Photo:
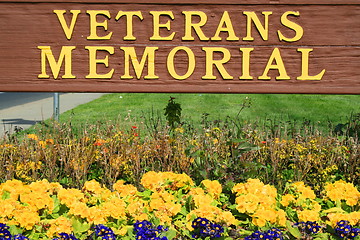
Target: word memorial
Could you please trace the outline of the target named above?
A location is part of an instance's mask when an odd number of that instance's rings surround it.
[[[137,0],[130,2],[122,0],[100,2],[96,0],[74,1],[21,0],[16,3],[6,0],[0,3],[1,9],[6,9],[0,16],[2,27],[0,34],[0,91],[50,91],[73,92],[192,92],[225,93],[309,93],[332,94],[360,94],[360,27],[356,20],[360,13],[360,4],[349,0],[332,0],[325,4],[307,0],[281,1],[252,0],[248,3],[207,1],[195,0],[190,3],[186,0],[180,0],[175,3],[162,0],[144,1]]]

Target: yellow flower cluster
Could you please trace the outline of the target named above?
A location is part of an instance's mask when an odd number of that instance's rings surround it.
[[[111,223],[112,228],[117,235],[124,236],[136,220],[149,220],[156,219],[161,225],[175,226],[179,229],[192,230],[191,221],[198,217],[205,218],[213,222],[229,226],[241,224],[232,213],[234,207],[241,213],[247,214],[251,219],[254,226],[263,227],[267,225],[276,226],[286,226],[287,217],[298,216],[291,221],[321,221],[320,216],[326,216],[329,224],[333,226],[340,220],[347,220],[353,225],[359,224],[360,212],[347,212],[338,206],[327,210],[322,210],[313,190],[302,182],[296,182],[288,185],[280,201],[276,200],[279,196],[275,187],[265,184],[257,179],[249,179],[244,183],[236,184],[232,190],[235,194],[235,206],[228,207],[229,202],[222,190],[221,184],[215,180],[203,180],[199,186],[195,186],[190,177],[185,174],[177,174],[169,172],[149,172],[144,174],[141,181],[145,190],[139,192],[135,186],[126,184],[123,180],[117,181],[110,190],[94,180],[85,182],[81,189],[65,188],[58,183],[50,183],[46,180],[39,181],[27,184],[17,180],[13,180],[0,184],[0,222],[35,233],[39,233],[43,239],[50,239],[62,232],[67,233],[89,234],[91,225]],[[342,181],[331,184],[327,184],[326,197],[332,201],[345,201],[351,206],[357,205],[359,200],[359,192],[353,185]],[[80,224],[82,229],[77,230]]]
[[[289,193],[282,196],[280,203],[282,206],[294,209],[298,217],[298,221],[318,221],[320,218],[319,211],[320,213],[321,208],[320,204],[315,200],[316,196],[314,192],[310,187],[305,185],[304,182],[296,182],[289,185],[288,188]]]
[[[325,193],[328,198],[332,201],[334,201],[334,202],[343,200],[346,201],[346,205],[352,206],[359,205],[360,203],[360,193],[357,189],[352,183],[348,183],[342,180],[340,180],[333,183],[327,183],[325,186]]]
[[[190,187],[194,185],[193,181],[192,180],[188,175],[184,174],[178,174],[171,172],[157,172],[151,171],[144,174],[141,180],[141,184],[146,188],[153,191],[168,190],[173,190],[175,191],[181,188],[190,189]]]
[[[191,222],[194,218],[198,217],[207,218],[208,220],[220,223],[224,223],[228,225],[234,225],[238,224],[238,222],[231,212],[221,208],[221,204],[218,200],[220,195],[222,191],[222,187],[218,181],[204,180],[202,183],[203,188],[197,187],[192,188],[186,195],[192,199],[191,204],[193,205],[193,209],[189,213],[186,218],[188,223],[188,227],[191,231]]]
[[[54,203],[51,195],[59,189],[61,185],[54,183],[50,183],[45,180],[32,183],[28,185],[24,185],[21,181],[15,180],[10,180],[0,185],[0,195],[2,196],[0,200],[0,213],[1,211],[0,220],[2,222],[6,222],[12,225],[17,225],[27,230],[31,230],[40,220],[39,211],[45,211],[51,213],[54,208]]]
[[[257,179],[248,179],[247,183],[241,183],[237,184],[233,187],[233,191],[236,195],[236,209],[241,213],[247,214],[252,217],[252,221],[254,225],[262,227],[266,225],[267,222],[281,226],[285,226],[286,222],[286,215],[284,211],[280,209],[277,209],[276,203],[277,191],[275,187],[268,185],[266,185]]]
[[[359,211],[355,211],[350,213],[346,213],[345,211],[338,209],[337,211],[331,212],[327,215],[328,220],[329,218],[328,224],[333,227],[337,224],[336,223],[342,220],[349,221],[350,224],[354,226],[358,226],[356,225],[360,224],[360,213]]]

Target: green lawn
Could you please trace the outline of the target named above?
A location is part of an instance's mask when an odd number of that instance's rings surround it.
[[[117,93],[115,94],[108,94],[87,104],[81,105],[70,111],[63,113],[60,118],[61,122],[67,122],[71,121],[74,124],[94,123],[109,120],[122,120],[130,116],[133,122],[139,122],[143,121],[142,115],[149,117],[152,111],[157,115],[163,117],[164,109],[170,97],[176,97],[175,101],[181,104],[183,120],[187,121],[191,120],[194,123],[199,123],[204,112],[207,113],[209,118],[213,120],[220,119],[224,119],[228,116],[236,118],[246,98],[251,102],[250,107],[242,110],[239,116],[242,120],[264,122],[284,122],[288,121],[300,123],[306,122],[317,126],[321,129],[326,129],[329,123],[333,125],[346,122],[352,114],[360,113],[360,95],[314,95],[292,94],[168,94],[146,93]]]

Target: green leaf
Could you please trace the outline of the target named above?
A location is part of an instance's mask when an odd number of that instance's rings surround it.
[[[298,239],[302,238],[301,237],[301,234],[298,228],[295,228],[293,227],[291,222],[289,221],[287,221],[286,224],[287,229],[290,233],[293,236]]]
[[[10,192],[7,191],[3,191],[2,198],[2,200],[5,200],[10,198]]]
[[[12,235],[22,234],[23,232],[24,231],[20,228],[14,225],[9,225],[9,230]]]
[[[168,231],[167,231],[165,235],[169,240],[175,238],[177,234],[177,231],[175,229],[171,228],[170,227]]]
[[[90,229],[91,225],[85,222],[82,222],[79,218],[73,217],[71,220],[72,226],[74,230],[75,233],[82,233],[88,231]]]
[[[325,240],[329,239],[329,234],[327,233],[319,233],[314,236],[314,240]]]

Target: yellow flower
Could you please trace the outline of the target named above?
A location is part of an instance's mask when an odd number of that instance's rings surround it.
[[[352,206],[358,205],[360,200],[360,193],[355,186],[351,183],[347,183],[342,180],[340,180],[334,183],[329,183],[325,185],[325,191],[326,195],[330,200],[335,201],[345,200],[347,205]]]
[[[202,185],[204,185],[206,191],[212,196],[217,199],[218,199],[222,191],[222,187],[220,183],[216,180],[212,181],[207,179],[201,182]]]
[[[184,133],[184,129],[180,127],[179,128],[175,128],[175,132]]]
[[[87,201],[84,194],[79,190],[77,189],[60,189],[57,196],[61,203],[67,205],[69,208],[78,201],[87,203]]]
[[[294,196],[290,194],[285,194],[287,195],[282,196],[280,203],[285,207],[286,207],[291,203],[295,201],[295,197]]]
[[[98,206],[94,206],[89,208],[89,214],[86,219],[87,219],[88,222],[92,224],[105,224],[107,222],[106,219],[106,215],[104,211],[101,210],[103,209],[96,207]]]
[[[123,180],[119,180],[113,185],[113,189],[119,193],[121,197],[132,196],[136,194],[137,192],[137,188],[135,186],[128,184],[123,184],[126,182]]]
[[[35,134],[28,134],[27,137],[29,139],[37,141],[38,140],[38,136]]]
[[[35,225],[36,224],[40,222],[40,218],[37,212],[36,211],[32,211],[30,208],[23,206],[13,211],[13,213],[14,219],[17,221],[18,225],[19,225],[27,230],[31,230]]]
[[[70,215],[83,217],[81,218],[87,218],[89,216],[90,212],[89,208],[87,207],[86,203],[81,202],[77,201],[75,201],[71,206],[68,213]]]
[[[310,210],[304,210],[300,211],[297,211],[298,218],[300,222],[315,221],[319,221],[320,219],[319,213],[318,211]]]
[[[171,172],[158,172],[150,171],[146,173],[145,173],[142,178],[141,180],[141,184],[146,188],[153,191],[160,191],[164,189],[174,190],[178,190],[180,188],[184,188],[188,189],[193,185],[193,181],[192,180],[188,175],[184,174],[178,174]]]
[[[329,220],[328,224],[334,227],[336,224],[338,222],[342,220],[349,221],[350,224],[355,226],[359,224],[360,222],[360,213],[359,211],[355,211],[350,213],[340,212],[333,212],[328,214],[327,217]]]
[[[64,217],[64,216],[57,217],[59,218],[49,220],[50,227],[47,232],[47,236],[50,238],[51,238],[60,233],[67,233],[69,234],[73,232],[72,224],[71,224],[70,220]]]

